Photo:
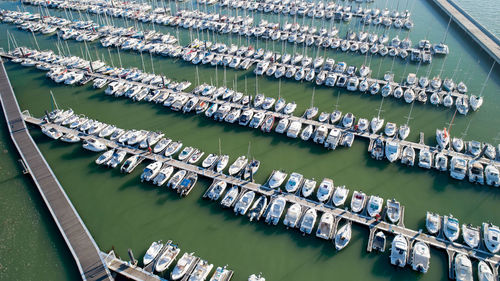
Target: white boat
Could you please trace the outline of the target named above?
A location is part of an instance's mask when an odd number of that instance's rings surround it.
[[[301,189],[302,195],[302,196],[307,198],[308,197],[312,194],[316,186],[316,182],[315,180],[305,179]]]
[[[249,276],[248,281],[265,281],[265,278],[260,275],[262,274],[257,275],[253,274]]]
[[[233,204],[237,197],[239,193],[239,190],[237,186],[233,186],[225,195],[221,202],[221,205],[224,207],[229,208]]]
[[[455,270],[455,277],[457,281],[473,281],[472,270],[472,264],[469,258],[465,255],[461,253],[459,253],[455,258],[454,266]]]
[[[248,160],[245,156],[241,156],[236,159],[236,160],[229,168],[229,175],[235,175],[240,172],[243,168],[248,162]]]
[[[146,167],[141,175],[141,181],[149,181],[153,179],[159,173],[161,168],[163,164],[163,162],[159,161],[157,161],[150,164]]]
[[[203,168],[208,168],[214,165],[218,159],[220,157],[216,154],[211,153],[203,160],[202,165]]]
[[[494,276],[490,267],[485,261],[481,260],[478,264],[478,273],[479,281],[495,281],[494,278]]]
[[[448,147],[450,141],[450,137],[445,127],[443,130],[437,129],[436,130],[436,139],[438,143],[439,146],[443,149],[447,148],[447,145]]]
[[[394,239],[392,243],[390,256],[391,264],[396,265],[400,267],[404,267],[406,265],[408,252],[408,243],[407,239],[403,236],[399,234],[394,238]]]
[[[167,184],[167,187],[170,187],[175,190],[184,178],[186,176],[187,172],[186,170],[179,170],[171,177]]]
[[[379,216],[383,206],[383,200],[381,197],[372,195],[368,201],[367,207],[367,211],[370,217],[374,217]]]
[[[159,241],[155,242],[153,242],[147,251],[143,258],[143,262],[144,266],[145,266],[152,262],[156,257],[159,253],[161,249],[162,249],[164,244]]]
[[[484,183],[484,168],[482,164],[479,161],[475,160],[471,160],[469,163],[468,167],[469,181],[473,183],[485,184]]]
[[[349,193],[349,189],[348,189],[344,186],[338,186],[335,190],[334,195],[333,193],[332,201],[335,207],[338,207],[344,204],[346,200]]]
[[[214,273],[210,279],[209,281],[222,281],[226,280],[230,277],[231,273],[231,271],[226,268],[226,266],[222,267],[217,267]]]
[[[63,133],[58,130],[57,129],[50,126],[44,125],[42,125],[41,128],[42,133],[43,133],[53,139],[56,140],[62,137],[63,135]]]
[[[189,146],[187,147],[186,147],[179,153],[178,158],[181,161],[183,161],[189,158],[190,155],[194,152],[195,152],[195,148]]]
[[[302,182],[303,178],[303,175],[294,172],[294,173],[291,174],[285,186],[285,190],[290,193],[295,192],[299,187]]]
[[[78,136],[71,133],[65,133],[61,138],[60,136],[60,140],[64,142],[71,143],[75,143],[80,141],[81,140]]]
[[[381,127],[382,129],[384,123],[384,119],[382,119],[379,117],[373,117],[370,123],[370,127],[373,134],[374,132],[374,134],[381,130]]]
[[[410,146],[406,146],[403,150],[401,156],[401,163],[409,166],[413,166],[414,164],[415,156],[415,152],[414,148]]]
[[[428,245],[421,241],[417,241],[419,242],[416,242],[412,249],[412,257],[411,259],[412,269],[420,272],[425,273],[427,272],[429,268],[430,258],[430,251]]]
[[[352,230],[351,226],[352,222],[350,221],[349,221],[340,228],[337,232],[335,238],[335,246],[338,251],[339,251],[346,247],[349,242],[351,238]]]
[[[287,174],[283,172],[276,170],[275,170],[268,181],[268,187],[274,189],[274,188],[278,188],[283,183],[286,178]]]
[[[419,153],[419,161],[418,166],[422,168],[429,169],[432,167],[432,161],[433,159],[432,154],[429,150],[425,148],[426,149],[421,149]]]
[[[166,249],[160,256],[156,262],[155,265],[155,271],[160,272],[162,272],[166,270],[172,263],[176,258],[180,252],[180,247],[179,249],[176,245],[170,244],[169,244]]]
[[[83,144],[83,148],[95,152],[100,152],[106,150],[107,148],[105,144],[99,140],[92,138],[88,138],[90,139],[84,140]]]
[[[278,222],[285,208],[286,204],[286,200],[282,197],[280,196],[275,199],[271,204],[265,220],[266,223],[276,225]]]
[[[268,200],[267,197],[268,196],[262,195],[254,202],[248,212],[248,215],[250,219],[250,221],[253,221],[255,218],[260,219],[260,218],[266,209]]]
[[[170,157],[174,154],[178,152],[182,147],[182,142],[178,141],[174,141],[176,142],[171,142],[166,148],[164,154],[165,156]]]
[[[328,240],[333,232],[334,217],[331,213],[325,212],[321,217],[316,233],[316,236],[323,239]]]
[[[490,164],[486,166],[485,171],[486,184],[489,185],[493,186],[498,187],[500,186],[500,178],[499,169],[495,166]]]
[[[460,227],[458,219],[457,219],[450,215],[451,216],[444,216],[443,221],[443,230],[446,237],[452,242],[458,239],[460,232]]]
[[[120,169],[121,172],[130,173],[136,166],[138,162],[139,160],[140,162],[140,156],[138,155],[133,155],[124,162]]]
[[[153,185],[154,184],[158,186],[162,186],[164,184],[165,184],[172,174],[174,170],[174,167],[169,165],[164,165],[160,170],[158,174],[154,177],[153,181]]]
[[[328,200],[331,196],[333,192],[334,186],[333,180],[332,180],[328,178],[324,178],[322,182],[320,184],[317,191],[317,194],[316,194],[319,201],[323,203],[327,202]]]
[[[221,156],[220,156],[217,163],[216,170],[219,174],[220,173],[224,170],[227,165],[229,160],[229,156],[227,155],[223,155]]]
[[[98,157],[95,161],[96,164],[99,165],[106,163],[110,160],[113,155],[115,151],[113,150],[109,150],[107,151]]]
[[[480,231],[479,227],[473,227],[471,224],[467,225],[463,224],[462,227],[462,235],[463,239],[466,243],[466,244],[472,248],[474,248],[478,247],[480,240]]]
[[[452,140],[452,145],[454,150],[458,152],[461,152],[464,148],[464,141],[462,139],[454,137]]]
[[[385,155],[390,162],[394,162],[400,158],[401,150],[401,149],[400,145],[398,141],[387,141],[385,147]]]
[[[288,209],[285,217],[283,222],[285,226],[294,228],[297,227],[298,223],[298,221],[300,218],[302,208],[300,204],[296,203],[295,203]]]
[[[426,226],[427,230],[430,234],[434,235],[438,234],[441,228],[441,218],[438,214],[430,213],[432,212],[427,212],[426,217]]]
[[[465,178],[467,171],[467,160],[459,156],[455,156],[451,158],[450,171],[450,176],[455,179],[462,180]]]
[[[354,191],[351,201],[351,211],[357,213],[361,212],[363,209],[365,205],[366,201],[366,197],[367,197],[365,193],[358,191]]]
[[[395,224],[399,221],[401,214],[401,207],[400,202],[394,199],[388,199],[386,202],[387,208],[387,212],[386,214],[390,221],[391,222]]]
[[[314,227],[317,217],[317,213],[315,209],[313,208],[311,208],[307,210],[303,217],[300,227],[300,231],[307,234],[311,234],[312,230]]]
[[[234,207],[234,212],[237,214],[243,215],[247,212],[251,205],[255,197],[255,192],[253,191],[248,191],[237,201]]]
[[[188,281],[203,281],[205,280],[212,269],[213,268],[213,264],[209,264],[206,260],[200,259],[197,264],[193,271],[190,275]]]
[[[171,279],[174,280],[178,280],[182,278],[187,272],[189,268],[193,265],[196,260],[196,258],[193,253],[187,253],[186,251],[180,259],[171,273]]]
[[[384,132],[388,137],[392,137],[396,135],[397,129],[397,127],[395,123],[391,122],[387,122],[385,127]]]
[[[499,227],[494,225],[490,223],[483,223],[483,233],[484,235],[483,240],[486,247],[491,253],[495,254],[499,252],[500,248],[500,231]]]

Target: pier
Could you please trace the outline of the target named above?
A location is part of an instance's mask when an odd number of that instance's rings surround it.
[[[83,280],[113,280],[113,279],[107,267],[101,258],[99,249],[53,172],[31,137],[25,123],[2,61],[0,59],[0,98],[3,110],[11,138],[15,146],[25,165],[26,171],[30,174],[68,247],[72,254]]]
[[[480,46],[495,60],[497,64],[500,64],[500,42],[498,38],[497,38],[461,8],[452,0],[430,0],[445,13],[453,19],[455,23],[459,26]]]
[[[129,279],[139,281],[167,281],[167,279],[164,279],[158,276],[153,274],[142,268],[132,264],[129,262],[124,261],[117,257],[114,251],[108,253],[100,252],[101,258],[103,259],[110,270],[123,276]]]
[[[329,213],[335,218],[335,226],[332,236],[334,236],[336,231],[336,225],[342,219],[368,227],[371,234],[368,242],[367,251],[370,251],[373,240],[373,235],[378,231],[382,231],[387,234],[404,236],[411,243],[421,241],[428,245],[447,252],[455,254],[461,253],[471,258],[478,260],[483,260],[491,266],[496,277],[498,274],[497,267],[500,262],[500,256],[490,253],[483,249],[479,248],[474,249],[462,244],[449,241],[442,237],[429,235],[420,231],[415,231],[404,226],[404,206],[401,207],[401,217],[398,224],[394,224],[381,220],[347,210],[334,207],[328,203],[324,204],[305,198],[300,197],[295,194],[283,192],[279,190],[264,188],[260,184],[244,180],[180,161],[163,155],[154,154],[131,146],[126,146],[110,140],[84,134],[76,130],[55,124],[45,123],[40,119],[25,115],[24,118],[28,123],[38,126],[45,124],[51,126],[64,133],[80,134],[82,140],[93,138],[103,142],[108,147],[114,149],[120,149],[125,151],[129,154],[142,156],[146,159],[153,161],[161,161],[173,166],[174,168],[186,170],[186,171],[196,173],[200,176],[213,180],[221,180],[226,182],[231,185],[235,185],[240,187],[240,192],[238,197],[246,191],[253,191],[259,194],[272,198],[276,196],[282,196],[289,203],[293,204],[297,203],[301,206],[303,211],[310,209],[314,209],[318,214]],[[453,262],[450,262],[450,275],[453,274]]]

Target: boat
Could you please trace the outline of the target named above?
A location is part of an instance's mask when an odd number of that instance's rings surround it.
[[[186,170],[179,170],[174,174],[168,182],[166,187],[170,187],[175,190],[184,178],[186,176],[187,172]]]
[[[483,240],[486,247],[492,254],[496,254],[499,252],[500,248],[500,231],[499,227],[494,225],[490,223],[483,223]]]
[[[236,203],[234,207],[234,212],[237,214],[243,215],[247,212],[251,205],[255,197],[255,192],[253,191],[249,191],[244,194],[240,198]]]
[[[418,166],[422,168],[429,169],[432,167],[432,159],[433,161],[432,153],[426,148],[422,149],[421,149],[419,153],[419,161]]]
[[[314,190],[316,186],[316,182],[315,180],[305,179],[303,183],[301,193],[302,191],[302,196],[307,198],[308,197],[311,195]]]
[[[303,178],[303,175],[294,172],[294,173],[291,174],[285,186],[285,190],[290,193],[295,192],[299,187],[302,182]]]
[[[198,174],[193,172],[189,172],[180,182],[177,187],[177,193],[180,193],[181,196],[183,196],[187,195],[194,186],[196,183],[198,179]]]
[[[55,140],[56,140],[62,137],[63,135],[63,133],[55,128],[52,127],[47,125],[42,125],[41,128],[42,133]]]
[[[297,227],[298,221],[300,219],[302,208],[300,204],[296,203],[295,203],[288,209],[285,217],[283,222],[285,226],[294,228]]]
[[[375,134],[379,131],[380,131],[383,126],[384,122],[384,119],[382,119],[379,117],[373,117],[370,123],[370,128],[373,134]]]
[[[301,139],[305,141],[309,140],[313,133],[314,129],[313,125],[309,124],[311,125],[306,126],[302,131],[300,135]]]
[[[447,238],[452,242],[458,239],[460,232],[460,227],[459,223],[457,219],[450,215],[451,216],[444,216],[443,221],[443,230],[446,237]]]
[[[229,168],[229,175],[234,175],[240,172],[243,168],[248,162],[248,160],[245,156],[241,156],[236,159],[236,160]]]
[[[78,136],[68,132],[69,133],[66,133],[61,137],[60,138],[61,141],[69,143],[76,143],[80,141],[81,140]]]
[[[347,129],[351,128],[353,126],[355,118],[353,114],[349,112],[345,115],[344,116],[342,120],[342,126]]]
[[[448,158],[443,152],[439,152],[435,155],[434,168],[440,171],[446,171],[448,168]]]
[[[203,281],[205,280],[212,269],[213,268],[213,264],[209,264],[206,260],[200,259],[196,265],[196,266],[193,271],[190,275],[188,281]]]
[[[452,145],[454,150],[458,152],[461,152],[464,148],[464,143],[462,139],[454,137],[452,140]]]
[[[472,272],[472,264],[469,258],[465,255],[461,253],[459,253],[455,258],[454,266],[455,270],[455,279],[458,281],[473,281]]]
[[[218,158],[218,159],[216,167],[216,172],[220,173],[224,170],[227,165],[229,160],[229,156],[227,155],[223,155]]]
[[[222,267],[217,267],[214,273],[210,279],[209,281],[221,281],[228,280],[231,275],[231,271],[226,268],[226,266]]]
[[[333,192],[334,185],[333,180],[332,180],[328,178],[324,178],[322,182],[320,184],[317,191],[317,197],[319,201],[319,202],[324,203],[328,201],[328,200],[331,196]]]
[[[438,143],[439,146],[443,149],[447,148],[447,145],[448,147],[450,141],[450,137],[445,127],[443,130],[437,129],[436,130],[436,139]]]
[[[224,207],[229,208],[233,204],[237,197],[239,193],[239,190],[237,186],[233,186],[225,195],[221,202],[221,205]]]
[[[430,253],[429,246],[425,243],[421,241],[417,241],[419,242],[416,242],[412,249],[412,255],[411,259],[412,269],[426,274],[429,268],[430,257]]]
[[[409,166],[413,166],[414,164],[415,156],[415,152],[414,148],[410,146],[406,146],[403,150],[401,156],[401,163]]]
[[[316,236],[323,239],[328,240],[329,240],[331,235],[333,232],[334,218],[332,214],[330,213],[325,212],[321,217],[316,233]]]
[[[366,194],[362,192],[358,191],[354,191],[351,201],[351,211],[357,213],[361,212],[363,209],[365,205],[366,201]]]
[[[426,217],[426,226],[427,230],[430,234],[434,235],[438,234],[441,228],[441,218],[438,214],[430,213],[432,212],[427,212]]]
[[[406,238],[400,234],[396,235],[392,243],[390,256],[391,264],[401,267],[405,266],[407,261],[408,247],[408,242]]]
[[[166,248],[163,252],[158,259],[155,264],[155,271],[160,272],[160,273],[166,270],[172,263],[176,258],[180,252],[180,247],[179,249],[176,245],[170,244]]]
[[[351,238],[352,230],[351,226],[352,222],[350,221],[349,221],[340,228],[337,232],[335,238],[335,246],[338,251],[339,251],[346,247],[349,242]]]
[[[123,165],[121,166],[120,171],[123,172],[128,173],[132,172],[133,168],[135,168],[140,160],[141,159],[139,155],[133,155],[125,161]]]
[[[401,150],[401,148],[399,142],[397,141],[391,140],[393,141],[387,141],[385,147],[385,155],[387,159],[391,162],[394,162],[400,158]]]
[[[194,164],[198,162],[204,154],[204,152],[200,150],[196,149],[195,150],[191,155],[188,160],[189,165],[190,164]]]
[[[387,122],[385,127],[384,132],[388,137],[392,137],[396,135],[397,129],[397,128],[396,124],[391,122]]]
[[[249,209],[248,214],[250,221],[253,221],[256,217],[257,219],[257,220],[261,217],[265,210],[266,209],[268,200],[266,196],[264,195],[260,197],[253,203],[253,204],[251,208]]]
[[[459,180],[463,180],[465,178],[467,171],[467,160],[459,156],[453,156],[451,160],[450,169],[450,176],[455,179]]]
[[[176,142],[171,142],[166,148],[164,154],[165,156],[170,157],[174,154],[178,152],[181,148],[183,144],[183,143],[179,141],[174,141]]]
[[[143,172],[141,175],[141,181],[149,181],[153,179],[159,173],[161,168],[163,164],[163,162],[159,161],[155,161],[147,166],[143,171]]]
[[[144,266],[148,265],[149,264],[156,258],[160,251],[163,247],[164,244],[159,241],[156,242],[156,241],[151,244],[143,258],[143,262]]]
[[[330,123],[332,124],[336,124],[339,120],[340,122],[340,120],[342,116],[342,112],[338,110],[336,110],[332,112],[330,116]]]
[[[283,212],[286,205],[286,201],[283,197],[279,196],[274,200],[272,202],[267,213],[266,217],[265,222],[269,224],[276,225],[278,222]]]
[[[368,201],[367,207],[367,211],[370,217],[379,217],[382,210],[383,204],[383,200],[381,197],[371,195]]]
[[[317,217],[317,213],[315,209],[313,208],[311,208],[307,210],[303,217],[300,227],[300,231],[306,234],[311,234],[313,228],[315,224]]]
[[[194,253],[189,253],[185,252],[182,256],[171,273],[170,275],[172,280],[178,280],[182,278],[187,272],[190,267],[195,263],[197,259],[194,255]]]
[[[220,157],[216,154],[211,153],[203,160],[202,165],[203,168],[207,168],[211,167],[216,163],[219,158]]]
[[[371,157],[377,160],[382,160],[384,156],[384,146],[385,148],[384,142],[382,138],[378,138],[374,140],[373,146],[371,152]]]
[[[377,231],[374,236],[372,247],[372,249],[382,252],[386,251],[385,250],[386,244],[386,237],[383,231]]]
[[[113,155],[115,151],[113,150],[109,150],[107,151],[98,157],[95,161],[96,164],[99,165],[106,163],[110,160]]]
[[[260,275],[262,274],[257,275],[253,274],[249,276],[248,281],[265,281],[265,278]]]
[[[490,267],[485,261],[481,260],[478,264],[478,273],[479,281],[494,281],[494,276]]]
[[[183,161],[189,158],[192,153],[195,152],[195,148],[189,146],[187,147],[186,147],[180,152],[178,156],[178,160]]]
[[[462,235],[463,239],[466,243],[466,244],[472,248],[475,248],[479,246],[480,238],[480,231],[479,227],[474,227],[470,224],[467,225],[463,224],[462,227]]]
[[[478,161],[476,160],[472,160],[470,161],[469,162],[468,168],[469,180],[470,182],[475,183],[484,184],[484,168],[482,164]]]
[[[158,185],[156,186],[161,186],[166,183],[166,182],[170,177],[172,174],[174,170],[174,167],[169,165],[165,164],[160,170],[153,180],[153,184]]]
[[[207,194],[207,197],[212,200],[218,200],[226,188],[227,187],[227,183],[226,182],[221,180],[216,180],[209,188],[209,190]]]
[[[500,185],[500,176],[499,169],[493,165],[489,164],[491,165],[487,165],[484,171],[485,171],[486,184],[492,186],[499,187]]]
[[[276,170],[272,172],[272,174],[267,183],[267,186],[272,189],[277,188],[279,188],[284,181],[287,175],[286,173]]]
[[[101,152],[107,149],[107,146],[101,141],[97,139],[93,138],[88,138],[90,139],[84,140],[83,144],[83,148],[95,152]]]
[[[401,207],[400,202],[394,199],[386,200],[387,210],[386,214],[389,219],[389,221],[395,224],[399,221],[401,214]]]

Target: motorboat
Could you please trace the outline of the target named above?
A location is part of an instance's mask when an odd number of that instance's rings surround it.
[[[187,146],[189,147],[186,147],[179,153],[178,158],[181,161],[187,160],[190,156],[191,154],[195,152],[196,149],[193,147]]]
[[[234,212],[237,214],[243,215],[247,212],[251,205],[255,197],[255,192],[253,191],[249,191],[245,193],[244,193],[236,203],[234,207]]]
[[[447,239],[448,238],[452,242],[458,239],[460,232],[460,227],[458,219],[457,219],[450,215],[451,216],[444,216],[443,221],[443,231]]]
[[[329,240],[331,235],[333,232],[334,218],[332,214],[330,213],[325,212],[321,217],[316,233],[316,236],[323,239],[328,240]]]
[[[401,207],[400,202],[394,199],[388,199],[386,202],[387,208],[386,215],[388,218],[390,222],[395,224],[399,221],[401,214]]]
[[[382,160],[384,156],[384,150],[385,144],[382,138],[379,138],[375,139],[371,152],[371,157],[377,160]]]
[[[229,168],[229,175],[235,175],[240,172],[243,168],[248,162],[248,160],[245,156],[241,156],[236,159],[236,160]]]
[[[190,164],[194,164],[198,162],[204,154],[204,152],[200,150],[196,149],[194,151],[188,159],[187,163],[188,162]]]
[[[340,120],[342,116],[342,112],[338,110],[336,110],[332,112],[330,116],[330,123],[332,124],[336,124],[339,120],[340,122]]]
[[[310,139],[314,131],[314,128],[312,124],[309,124],[302,131],[300,135],[300,138],[304,141],[306,141]]]
[[[169,244],[163,252],[158,259],[155,264],[155,271],[160,272],[160,273],[166,270],[172,263],[176,258],[180,252],[180,247],[179,249],[176,245],[170,244]]]
[[[385,250],[386,244],[386,237],[383,231],[380,231],[376,232],[373,240],[372,249],[382,252],[386,251]]]
[[[83,144],[83,148],[95,152],[101,152],[107,149],[107,146],[101,141],[97,139],[93,138],[89,138],[89,139],[84,140]]]
[[[415,156],[415,152],[414,148],[410,146],[407,146],[403,148],[401,156],[401,163],[409,166],[413,166],[414,164]]]
[[[467,171],[467,160],[459,156],[453,156],[451,160],[450,169],[450,176],[455,179],[459,180],[463,180],[465,178]]]
[[[312,107],[308,108],[304,114],[304,116],[303,117],[307,119],[313,119],[318,113],[318,108],[316,107]]]
[[[484,184],[484,168],[482,164],[478,161],[476,160],[472,160],[470,161],[469,162],[468,168],[469,180],[470,182],[475,183]]]
[[[357,127],[357,131],[362,132],[368,132],[369,128],[369,121],[367,119],[363,118],[359,118],[358,120]]]
[[[440,171],[446,171],[448,168],[448,157],[442,152],[438,152],[437,154],[436,152],[434,163],[434,168]]]
[[[352,232],[352,226],[351,228],[352,223],[353,222],[349,221],[341,227],[340,228],[337,232],[335,238],[335,246],[338,251],[339,251],[346,247],[349,242],[351,238]]]
[[[210,187],[208,192],[206,196],[210,199],[216,201],[214,200],[218,200],[226,188],[227,187],[227,183],[225,181],[219,180],[218,181],[214,181]]]
[[[177,189],[179,185],[187,175],[187,171],[185,170],[179,170],[171,177],[167,184],[167,187],[170,187],[175,190]]]
[[[298,223],[299,218],[300,219],[302,208],[300,204],[299,203],[295,203],[288,209],[285,217],[283,222],[285,226],[294,228],[297,227]]]
[[[56,140],[62,137],[63,135],[63,133],[55,128],[47,125],[42,125],[41,128],[42,133],[55,140]]]
[[[425,273],[427,272],[429,268],[430,258],[430,253],[429,246],[425,243],[421,241],[417,241],[419,242],[416,242],[412,249],[412,255],[411,259],[412,269],[420,272]]]
[[[233,186],[225,195],[221,201],[221,205],[226,208],[227,208],[231,207],[237,198],[239,191],[238,186]]]
[[[418,166],[422,168],[429,169],[432,167],[432,159],[433,161],[432,153],[426,148],[422,149],[421,149],[419,153],[419,161]]]
[[[478,264],[478,273],[479,281],[494,281],[494,276],[490,267],[485,261],[481,260]]]
[[[494,225],[490,223],[483,223],[483,240],[486,247],[492,254],[496,254],[499,252],[500,248],[500,231],[499,227]]]
[[[472,264],[469,258],[465,255],[461,253],[460,253],[456,255],[454,264],[455,272],[455,277],[457,281],[473,281],[472,272]]]
[[[307,198],[308,197],[312,194],[316,186],[316,182],[315,180],[305,179],[303,184],[302,187],[302,196]]]
[[[115,150],[111,158],[106,164],[108,167],[115,168],[121,163],[126,156],[127,154],[128,153],[124,150],[116,149],[118,150]]]
[[[109,150],[105,152],[96,159],[95,162],[97,165],[101,165],[107,163],[112,157],[115,151],[113,150]]]
[[[265,222],[269,224],[276,225],[278,222],[286,206],[286,201],[283,197],[279,196],[274,200],[272,202],[267,213],[266,217]]]
[[[349,112],[345,115],[344,116],[342,120],[342,126],[347,129],[351,128],[353,126],[355,118],[353,114]]]
[[[71,143],[76,143],[80,141],[81,140],[78,136],[71,133],[65,133],[61,138],[60,136],[60,140],[64,142]]]
[[[219,158],[220,157],[216,154],[211,153],[203,160],[202,165],[203,168],[207,168],[211,167],[216,163]]]
[[[396,132],[397,132],[397,128],[396,124],[391,122],[387,122],[385,127],[384,132],[388,137],[392,137],[395,136]]]
[[[265,278],[260,275],[262,274],[255,275],[257,274],[253,274],[249,276],[248,281],[265,281]]]
[[[380,212],[382,211],[383,204],[383,200],[381,197],[372,195],[369,199],[368,202],[367,207],[367,211],[370,217],[376,217],[380,216]]]
[[[306,234],[311,234],[312,230],[314,227],[317,217],[317,213],[315,209],[313,208],[311,208],[307,210],[304,215],[300,226],[300,231]]]
[[[325,178],[320,184],[317,191],[317,197],[319,201],[324,203],[325,202],[330,198],[333,192],[334,185],[332,180],[328,178]]]
[[[272,174],[267,183],[267,186],[272,189],[277,188],[279,188],[286,178],[287,174],[283,172],[276,170],[272,172]]]
[[[231,271],[226,268],[226,266],[222,267],[217,267],[214,273],[210,279],[209,281],[223,281],[229,279],[229,278],[231,275]]]
[[[143,262],[144,266],[145,266],[152,262],[157,256],[164,245],[161,241],[156,241],[151,244],[143,258]]]
[[[462,235],[463,239],[468,246],[472,248],[474,248],[478,247],[481,239],[480,234],[480,228],[478,227],[474,227],[470,224],[466,225],[467,224],[462,224]]]
[[[188,280],[189,281],[203,281],[205,280],[212,269],[213,268],[213,264],[208,263],[206,260],[200,259],[196,265]]]
[[[465,147],[464,142],[461,138],[457,138],[455,136],[452,140],[452,146],[455,151],[459,152],[463,151],[464,147]]]
[[[220,173],[224,170],[227,165],[229,160],[229,156],[227,155],[223,155],[218,158],[217,164],[215,168],[216,172]]]
[[[391,140],[393,141],[387,141],[385,147],[385,155],[387,159],[391,162],[394,162],[400,158],[401,151],[401,147],[398,141],[397,141]]]
[[[262,215],[266,209],[268,200],[266,196],[264,195],[260,197],[252,204],[252,205],[248,212],[248,215],[250,219],[250,221],[252,221],[256,218],[259,219]]]
[[[285,190],[290,193],[294,192],[298,189],[301,184],[303,179],[303,175],[295,172],[291,174],[285,186]]]
[[[370,128],[373,134],[375,134],[382,129],[384,123],[384,119],[381,119],[381,118],[377,116],[378,117],[373,117],[370,123]]]
[[[427,212],[426,217],[426,226],[427,230],[430,234],[434,235],[438,234],[441,228],[441,217],[437,214],[429,212]]]
[[[391,264],[396,265],[400,267],[404,267],[406,265],[408,252],[408,241],[403,235],[399,234],[397,235],[396,235],[392,243],[390,256]]]
[[[366,201],[366,197],[367,197],[365,193],[358,191],[354,191],[351,201],[351,211],[357,213],[361,212],[363,209],[365,205]]]
[[[484,171],[486,182],[487,185],[498,187],[500,186],[500,178],[499,169],[495,166],[490,164],[488,165],[487,165]]]
[[[171,273],[171,279],[174,280],[178,280],[182,278],[192,266],[195,262],[196,260],[196,256],[195,258],[194,253],[189,253],[185,252],[182,256]]]
[[[408,136],[410,132],[410,127],[406,124],[404,124],[400,126],[398,132],[399,137],[401,140],[405,140]]]
[[[178,152],[181,148],[183,144],[179,141],[174,141],[176,142],[171,142],[166,148],[164,154],[165,156],[170,157],[174,154]]]
[[[140,160],[141,159],[139,155],[133,155],[124,162],[120,169],[121,172],[130,173],[137,165],[137,164]]]
[[[334,195],[333,193],[332,201],[335,207],[337,207],[342,206],[345,202],[349,193],[349,189],[348,189],[344,186],[338,186],[335,190]]]
[[[478,141],[473,140],[468,143],[468,150],[467,152],[471,155],[475,157],[478,157],[480,154],[483,148],[483,144]]]

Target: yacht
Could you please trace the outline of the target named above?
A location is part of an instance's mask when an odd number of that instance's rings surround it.
[[[279,188],[286,178],[287,174],[283,172],[276,170],[272,172],[272,174],[267,183],[268,187],[272,189],[277,188]]]
[[[315,180],[305,179],[303,184],[302,187],[302,196],[307,198],[308,197],[312,194],[316,186],[316,182]]]
[[[494,281],[494,276],[490,267],[485,261],[481,260],[478,264],[478,273],[479,281]]]
[[[328,200],[331,196],[333,192],[334,185],[332,180],[328,178],[325,178],[320,184],[317,191],[317,197],[319,201],[323,203],[328,201]]]
[[[500,178],[499,169],[493,165],[492,166],[491,164],[486,166],[485,171],[486,184],[489,185],[493,186],[498,187],[500,186]]]
[[[162,272],[166,270],[172,263],[176,258],[180,252],[180,247],[179,249],[176,245],[170,244],[169,244],[166,249],[160,256],[156,262],[155,265],[155,271],[160,272]]]
[[[461,253],[459,253],[455,258],[454,266],[455,270],[455,277],[457,281],[473,281],[472,272],[472,264],[469,258],[465,255]]]
[[[400,158],[401,150],[400,146],[398,141],[387,141],[385,147],[385,155],[387,159],[391,162],[394,162]]]
[[[302,208],[300,204],[296,203],[289,208],[283,222],[285,226],[294,228],[297,227],[298,221],[300,219]]]
[[[483,236],[484,234],[483,240],[486,247],[492,254],[496,254],[499,252],[500,248],[500,231],[499,227],[494,225],[490,223],[483,223]]]
[[[279,196],[274,200],[272,202],[267,213],[265,221],[266,223],[274,225],[278,225],[277,224],[286,206],[286,201],[283,197]]]
[[[372,195],[369,199],[368,202],[367,207],[367,211],[370,217],[379,217],[382,210],[383,204],[383,200],[381,197]]]
[[[221,202],[221,205],[226,208],[230,208],[236,199],[239,193],[239,191],[238,186],[233,186],[225,195]]]
[[[403,236],[399,234],[394,238],[394,239],[392,243],[391,250],[390,258],[391,260],[391,264],[396,265],[400,267],[404,267],[405,266],[407,261],[408,247],[408,243],[407,239]]]
[[[386,214],[390,221],[391,222],[395,224],[399,221],[401,214],[401,207],[400,202],[396,201],[398,200],[393,199],[389,200],[389,198],[386,203],[387,207],[387,212]]]
[[[430,252],[429,247],[426,243],[419,241],[418,240],[413,247],[412,252],[411,262],[413,270],[425,273],[427,272],[429,268],[430,256]]]
[[[93,138],[88,138],[90,139],[84,140],[83,144],[83,148],[95,152],[101,152],[107,149],[106,145],[101,141],[97,139]]]
[[[303,217],[300,227],[300,231],[307,234],[311,234],[313,228],[315,224],[317,217],[317,213],[315,209],[313,208],[311,208],[307,210]]]
[[[185,252],[182,256],[171,273],[171,279],[174,280],[178,280],[182,278],[192,266],[195,262],[196,260],[196,256],[195,258],[194,253],[189,253]]]
[[[351,201],[351,211],[357,213],[361,212],[363,209],[365,205],[366,201],[366,197],[367,197],[365,193],[358,191],[354,191]]]
[[[291,174],[285,186],[285,190],[290,193],[294,192],[298,189],[301,184],[303,179],[303,175],[295,172]]]
[[[348,189],[344,186],[338,186],[335,190],[334,195],[333,193],[332,201],[335,207],[337,207],[342,206],[345,202],[349,193],[349,189]]]
[[[463,180],[465,178],[467,171],[467,160],[459,156],[455,156],[451,158],[450,171],[450,176],[455,179],[459,180]]]
[[[351,226],[353,222],[349,221],[341,227],[340,228],[337,232],[335,238],[335,246],[338,251],[339,251],[346,247],[350,240],[351,238],[352,230]]]
[[[264,195],[263,195],[257,199],[252,205],[248,212],[248,215],[250,219],[250,221],[253,221],[255,218],[260,219],[260,218],[266,209],[268,200],[266,196]]]
[[[156,186],[161,186],[164,184],[165,184],[172,174],[174,170],[174,167],[169,165],[167,165],[165,164],[160,170],[159,172],[153,180],[153,184],[158,185]]]
[[[251,205],[255,197],[255,192],[253,191],[248,191],[237,201],[234,207],[234,212],[237,214],[243,215],[247,212]]]
[[[480,240],[480,231],[479,227],[474,227],[470,224],[467,225],[463,224],[462,227],[462,235],[463,239],[466,243],[466,244],[472,248],[474,248],[478,247]]]
[[[419,153],[419,161],[418,166],[422,168],[429,169],[432,167],[432,162],[433,158],[432,157],[432,153],[427,149],[421,149]]]
[[[426,217],[426,226],[427,230],[430,234],[434,235],[438,234],[441,228],[441,218],[438,214],[430,213],[432,212],[427,212]]]
[[[150,246],[143,258],[143,262],[144,266],[145,266],[152,262],[156,257],[159,253],[161,249],[162,249],[164,244],[159,241],[155,242],[153,242]]]
[[[328,240],[329,240],[331,235],[333,231],[334,218],[332,214],[330,213],[323,213],[323,215],[322,215],[316,232],[316,236],[323,239]]]
[[[236,160],[229,168],[229,175],[233,176],[240,172],[243,168],[248,162],[248,160],[245,156],[241,156],[236,159]]]
[[[471,160],[469,163],[468,167],[469,181],[473,183],[475,182],[480,184],[484,184],[484,168],[482,164],[479,161],[475,160]]]
[[[451,216],[444,216],[443,221],[443,228],[445,236],[451,241],[455,241],[459,237],[460,231],[460,227],[458,219],[457,219],[450,215]]]

